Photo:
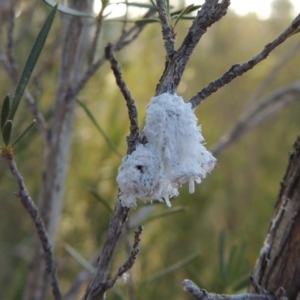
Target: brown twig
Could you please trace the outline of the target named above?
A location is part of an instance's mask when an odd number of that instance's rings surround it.
[[[270,43],[266,45],[262,51],[246,62],[241,64],[236,64],[232,66],[226,73],[219,78],[212,82],[206,87],[199,92],[188,101],[192,104],[192,108],[196,108],[201,102],[207,98],[212,94],[230,82],[237,77],[242,75],[251,69],[260,62],[268,57],[268,56],[274,49],[285,41],[300,25],[300,13],[287,28],[287,29],[282,32],[279,36]]]
[[[293,84],[283,88],[279,89],[264,99],[254,107],[248,111],[240,118],[231,132],[223,136],[220,140],[217,145],[215,145],[211,151],[214,155],[218,155],[220,151],[224,150],[227,147],[239,139],[246,133],[255,127],[281,109],[286,105],[296,99],[299,99],[300,91],[300,81]]]
[[[252,285],[254,289],[257,294],[268,294],[268,293],[265,289],[260,286],[255,277],[254,274],[252,274],[250,275],[250,279],[251,285]]]
[[[166,67],[162,76],[156,88],[156,95],[158,95],[166,92],[171,93],[175,93],[177,89],[186,66],[193,51],[196,46],[208,28],[213,24],[221,19],[225,15],[230,4],[230,0],[224,0],[220,3],[218,3],[218,0],[206,0],[199,11],[192,24],[181,46],[172,57],[172,59],[167,60]]]
[[[97,71],[104,63],[106,60],[104,55],[103,55],[96,61],[92,64],[91,64],[78,82],[69,92],[67,99],[71,99],[77,96],[81,90],[82,90],[89,80]],[[135,25],[128,29],[127,31],[123,32],[119,38],[114,44],[112,50],[115,51],[119,51],[134,41],[139,35],[143,29],[144,29],[145,25]],[[144,16],[144,18],[148,18],[149,16],[153,15],[154,11],[150,9]]]
[[[184,290],[187,291],[197,299],[200,300],[276,300],[276,297],[273,296],[269,294],[249,294],[233,295],[229,295],[219,294],[209,293],[205,290],[204,289],[200,289],[197,285],[190,280],[184,280],[183,282]]]
[[[287,64],[289,60],[295,56],[299,51],[300,47],[300,40],[299,42],[295,44],[295,46],[289,49],[288,50],[286,54],[282,57],[280,59],[275,65],[269,72],[265,79],[261,82],[256,90],[251,94],[249,98],[246,102],[246,106],[250,107],[252,103],[256,100],[260,98],[263,93],[270,84],[276,77],[279,73],[282,68]]]
[[[98,263],[96,271],[92,279],[87,288],[85,295],[83,299],[86,300],[102,299],[106,291],[106,284],[109,270],[116,246],[122,232],[123,225],[127,219],[130,209],[126,207],[122,207],[119,201],[117,201],[113,215],[110,225],[107,237],[102,250]]]
[[[6,154],[4,149],[3,154],[4,159],[8,162],[10,170],[16,181],[20,190],[16,194],[20,199],[22,204],[32,219],[34,223],[37,233],[41,242],[45,257],[46,267],[47,273],[50,275],[51,279],[52,292],[55,299],[57,300],[61,300],[62,297],[56,272],[56,270],[51,244],[48,237],[44,223],[36,206],[32,200],[27,190],[22,176],[18,170],[17,166],[13,158],[12,153],[8,152]]]
[[[168,16],[169,12],[167,12],[166,4],[166,0],[158,0],[156,1],[158,14],[159,16],[162,29],[162,34],[164,41],[164,45],[168,58],[172,58],[173,54],[176,52],[175,49],[175,35],[171,27]]]
[[[9,64],[10,68],[10,74],[14,81],[17,81],[18,77],[17,67],[15,59],[13,54],[14,44],[14,38],[13,36],[15,24],[15,1],[12,1],[10,7],[9,12],[9,16],[7,22],[7,37],[6,54],[7,60]]]
[[[130,92],[127,87],[125,82],[123,79],[120,66],[116,58],[112,49],[112,44],[108,44],[105,49],[105,53],[106,57],[110,62],[117,84],[123,96],[126,101],[130,123],[130,134],[127,138],[128,146],[128,154],[135,150],[135,146],[139,136],[138,115],[136,107],[135,102],[132,98]]]
[[[141,226],[139,226],[136,230],[135,232],[134,243],[129,257],[119,269],[118,271],[111,280],[109,280],[106,284],[107,289],[108,289],[114,286],[118,278],[120,277],[133,267],[134,264],[136,260],[137,254],[138,254],[140,250],[139,251],[140,235],[141,235],[143,231],[143,227]]]

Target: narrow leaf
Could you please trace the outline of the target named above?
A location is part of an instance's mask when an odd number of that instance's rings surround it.
[[[237,245],[233,245],[230,251],[229,258],[228,260],[226,269],[228,270],[228,276],[229,282],[233,282],[232,281],[237,274],[234,273],[235,269],[234,269],[236,257],[237,257],[237,249],[238,251]]]
[[[239,276],[241,275],[243,268],[245,260],[246,244],[244,240],[240,248],[239,254],[236,261],[236,266],[235,273]]]
[[[156,1],[154,0],[150,0],[150,1],[155,9],[156,7],[157,9]]]
[[[10,113],[9,117],[12,121],[14,117],[27,84],[43,47],[51,27],[54,19],[57,8],[56,5],[51,11],[48,16],[39,33],[37,37],[30,53],[25,64],[23,71],[20,78],[14,95],[12,100]]]
[[[180,13],[176,19],[175,23],[174,24],[174,28],[175,28],[177,24],[184,15],[188,13],[190,9],[195,5],[193,4],[192,4],[188,6],[183,9]]]
[[[170,16],[170,0],[165,0],[166,2],[166,7],[167,15]]]
[[[4,124],[2,131],[2,135],[4,144],[7,146],[9,145],[11,136],[12,128],[12,122],[13,121],[9,120]]]
[[[107,143],[114,152],[120,157],[122,157],[122,155],[115,144],[114,144],[105,132],[98,123],[93,115],[86,105],[86,104],[81,101],[78,98],[77,100],[78,104],[83,108],[89,118],[93,123],[96,127],[102,136],[103,136]]]
[[[147,3],[131,2],[118,2],[116,3],[110,3],[113,4],[123,4],[127,6],[130,6],[142,8],[152,9],[156,7],[151,3],[152,4]]]
[[[25,129],[15,140],[12,144],[12,147],[16,145],[29,131],[35,124],[36,122],[36,120],[33,120]]]
[[[236,293],[245,288],[249,285],[249,275],[248,275],[244,277],[239,279],[237,282],[233,283],[232,288],[232,292],[235,293]]]
[[[4,125],[8,119],[9,118],[10,104],[10,99],[9,95],[6,95],[3,101],[1,113],[1,117],[0,124],[1,132],[2,130]]]
[[[160,23],[160,20],[157,18],[147,18],[145,19],[137,20],[134,22],[138,25],[143,25],[151,23]]]
[[[84,17],[92,18],[96,19],[97,16],[84,12],[79,11],[71,8],[69,8],[63,5],[59,4],[58,3],[57,10],[63,13],[68,14],[73,16]],[[52,7],[55,7],[57,4],[57,2],[53,0],[44,0],[45,3]]]
[[[227,287],[227,283],[226,285],[227,279],[226,271],[225,258],[225,231],[223,231],[220,233],[218,249],[219,253],[219,262],[220,274],[225,287]]]
[[[68,244],[66,243],[64,243],[63,247],[68,254],[79,264],[85,269],[92,274],[94,273],[95,269],[91,264],[91,263],[84,258],[83,257],[83,256],[78,253],[75,249]]]
[[[182,20],[193,20],[196,18],[193,16],[189,16],[191,17],[185,16],[183,16],[179,19]],[[176,19],[178,17],[174,16],[173,15],[172,19]]]
[[[176,207],[173,207],[166,210],[161,213],[156,214],[156,215],[151,216],[143,221],[143,226],[146,223],[150,222],[159,218],[161,218],[165,217],[170,216],[177,213],[183,212],[187,210],[186,207],[180,206]]]
[[[191,255],[173,265],[169,267],[142,281],[142,283],[148,283],[161,278],[162,277],[163,277],[189,264],[193,261],[199,257],[199,253],[195,253]]]
[[[113,213],[113,210],[110,205],[108,201],[101,196],[95,189],[91,188],[90,187],[89,192],[95,199],[96,199],[104,205],[107,210],[111,213]]]
[[[194,5],[192,4],[185,8],[171,12],[171,16],[173,16],[171,17],[179,15],[183,12],[181,11],[185,11],[185,14],[187,14],[199,9],[200,7],[201,9],[202,5]],[[188,7],[188,11],[187,9]]]

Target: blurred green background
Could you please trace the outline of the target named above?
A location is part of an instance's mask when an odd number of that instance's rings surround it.
[[[188,277],[203,288],[219,293],[235,293],[245,286],[245,282],[253,269],[264,239],[292,146],[299,132],[299,100],[294,102],[247,134],[240,140],[219,154],[216,168],[201,185],[197,186],[195,194],[190,195],[186,187],[181,190],[180,196],[171,202],[176,213],[168,215],[168,209],[165,204],[155,203],[148,217],[163,213],[167,215],[145,223],[138,259],[131,272],[129,283],[125,284],[120,280],[113,291],[109,292],[108,299],[142,299],[192,299],[182,289],[181,282]],[[95,192],[113,207],[117,194],[116,174],[122,160],[112,150],[82,109],[78,106],[71,159],[57,244],[55,251],[63,291],[66,292],[82,267],[65,249],[67,243],[86,259],[96,254],[105,240],[111,213],[90,191]],[[252,14],[242,17],[231,11],[218,23],[208,30],[195,51],[183,77],[178,93],[187,100],[203,87],[224,73],[232,64],[242,62],[252,57],[279,34],[292,20],[287,0],[276,1],[285,3],[286,12],[274,9],[270,19],[262,21]],[[32,253],[34,230],[32,222],[13,193],[16,187],[5,161],[0,159],[0,299],[20,299],[25,285],[27,272]],[[206,140],[206,146],[211,149],[219,140],[222,135],[230,131],[245,108],[247,101],[282,57],[299,42],[299,35],[295,35],[273,52],[268,59],[243,76],[238,78],[203,102],[196,112]],[[159,24],[149,24],[137,40],[117,55],[122,66],[124,78],[138,106],[140,125],[144,122],[146,105],[154,94],[155,88],[164,68],[165,53]],[[117,87],[111,71],[107,63],[90,81],[79,97],[90,109],[101,126],[123,155],[126,155],[126,137],[129,125],[125,103]],[[28,88],[39,101],[39,107],[50,122],[52,116],[52,106],[55,95],[60,54],[58,34],[61,29],[61,20],[57,17]],[[15,53],[19,67],[23,66],[38,31],[49,9],[42,1],[20,1],[19,15],[16,20]],[[40,188],[44,147],[36,127],[15,148],[15,158],[33,199],[37,201]],[[278,73],[262,96],[266,96],[278,88],[296,81],[299,77],[300,53],[296,53]],[[129,235],[120,242],[112,267],[113,274],[127,257],[128,242],[132,244],[135,225],[128,229]],[[118,22],[109,22],[104,24],[99,52],[120,31],[123,25]],[[15,91],[4,70],[0,68],[0,96]],[[23,102],[17,115],[18,127],[26,126],[32,118]],[[181,21],[177,27],[177,46],[179,46],[192,21]],[[131,212],[132,222],[150,206],[139,201],[137,209]],[[3,26],[0,37],[5,42],[5,31]],[[41,68],[45,62],[47,66],[46,71]]]

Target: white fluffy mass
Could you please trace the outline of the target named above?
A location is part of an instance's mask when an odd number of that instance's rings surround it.
[[[193,193],[195,189],[195,183],[200,183],[214,168],[216,160],[212,155],[203,145],[204,139],[201,133],[201,129],[197,124],[197,118],[195,115],[190,103],[185,103],[182,98],[174,94],[165,93],[151,99],[146,112],[146,121],[144,132],[146,138],[148,142],[146,145],[139,144],[134,152],[124,158],[117,177],[117,181],[121,190],[120,199],[122,205],[128,207],[136,207],[136,199],[153,201],[154,200],[165,201],[168,206],[171,206],[169,199],[179,194],[178,189],[185,183],[189,183],[189,192]]]

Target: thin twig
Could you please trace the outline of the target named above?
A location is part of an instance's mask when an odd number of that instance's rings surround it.
[[[211,151],[214,155],[218,155],[220,151],[222,151],[227,147],[242,137],[246,133],[255,127],[281,109],[286,105],[299,98],[300,92],[300,81],[293,84],[283,88],[279,89],[267,97],[250,110],[244,115],[240,118],[233,129],[227,134],[223,136],[220,140],[217,145],[215,145]]]
[[[88,67],[88,68],[76,85],[69,92],[67,99],[71,99],[77,96],[81,90],[82,90],[89,80],[97,71],[104,63],[106,60],[104,55],[103,55],[96,61]],[[128,30],[122,33],[118,40],[114,43],[112,50],[115,51],[119,51],[134,41],[139,35],[146,25],[144,24],[142,25],[135,25]],[[149,16],[153,15],[154,11],[155,10],[151,9],[144,15],[144,18],[148,18]]]
[[[9,11],[9,17],[7,21],[7,37],[6,54],[7,60],[10,66],[10,69],[11,75],[14,79],[14,81],[17,81],[18,77],[18,75],[16,63],[13,53],[14,47],[14,40],[13,36],[15,24],[15,4],[13,0],[12,2]]]
[[[192,105],[193,108],[196,108],[201,102],[207,98],[212,94],[230,82],[237,77],[242,75],[251,69],[260,62],[268,57],[268,56],[274,49],[285,41],[300,25],[300,13],[289,26],[274,40],[270,43],[266,45],[262,51],[246,62],[242,64],[236,64],[232,66],[226,73],[219,78],[212,82],[198,93],[194,96],[189,101]]]
[[[97,48],[98,42],[100,35],[102,27],[103,19],[103,13],[105,8],[102,4],[102,7],[96,19],[96,28],[93,40],[92,39],[92,44],[89,56],[89,64],[91,65],[93,63],[95,56]]]
[[[249,294],[233,295],[229,295],[219,294],[209,293],[205,290],[204,289],[200,289],[197,285],[190,280],[184,280],[183,282],[184,290],[187,291],[194,296],[194,298],[198,299],[199,300],[276,300],[276,297],[273,296],[269,294]]]
[[[250,275],[250,279],[251,285],[252,285],[254,289],[257,294],[268,294],[268,293],[265,289],[260,286],[255,277],[254,274],[252,274]]]
[[[104,295],[106,291],[106,284],[109,270],[116,246],[120,238],[122,231],[123,225],[127,219],[130,209],[121,205],[119,200],[117,201],[109,229],[108,234],[101,252],[98,263],[96,271],[92,279],[87,288],[85,295],[83,299],[86,300],[90,300],[103,299]]]
[[[171,93],[175,93],[177,89],[186,66],[193,51],[196,46],[208,28],[213,24],[221,19],[227,12],[228,8],[230,4],[230,0],[224,0],[220,3],[218,3],[218,0],[206,0],[199,11],[192,24],[181,46],[173,56],[172,59],[167,60],[166,67],[162,76],[156,88],[156,95],[158,95],[166,92]]]
[[[138,141],[139,133],[138,119],[138,115],[136,107],[135,102],[132,98],[130,92],[127,87],[123,79],[120,66],[116,58],[112,49],[112,44],[108,44],[105,49],[106,58],[110,61],[111,67],[115,76],[116,82],[122,94],[126,101],[130,123],[130,134],[127,138],[128,146],[128,153],[132,152],[135,148],[136,142]]]
[[[139,226],[136,230],[135,232],[134,243],[129,257],[119,269],[117,273],[115,274],[113,278],[106,283],[106,288],[108,289],[114,286],[114,285],[119,277],[120,277],[133,267],[134,264],[136,260],[137,254],[138,254],[140,250],[139,251],[140,235],[141,235],[143,231],[143,227],[141,226]]]
[[[286,65],[288,61],[298,53],[300,48],[300,40],[295,46],[288,50],[286,54],[283,56],[269,72],[267,76],[260,84],[256,90],[250,96],[246,103],[247,106],[251,105],[251,104],[261,96],[265,90],[275,78],[279,73],[280,70]]]
[[[36,206],[32,200],[27,190],[22,176],[19,172],[16,164],[11,153],[7,152],[2,155],[8,163],[12,174],[18,184],[19,190],[16,194],[20,199],[22,204],[32,219],[35,226],[45,254],[46,269],[51,278],[51,282],[52,290],[53,295],[56,300],[62,300],[61,290],[60,292],[59,282],[57,277],[55,264],[53,256],[52,247],[48,237],[44,223]]]
[[[158,14],[161,22],[162,31],[162,35],[164,40],[164,46],[167,53],[168,58],[172,58],[175,52],[175,35],[171,27],[168,16],[169,12],[167,12],[166,4],[166,0],[158,0],[156,1]]]

